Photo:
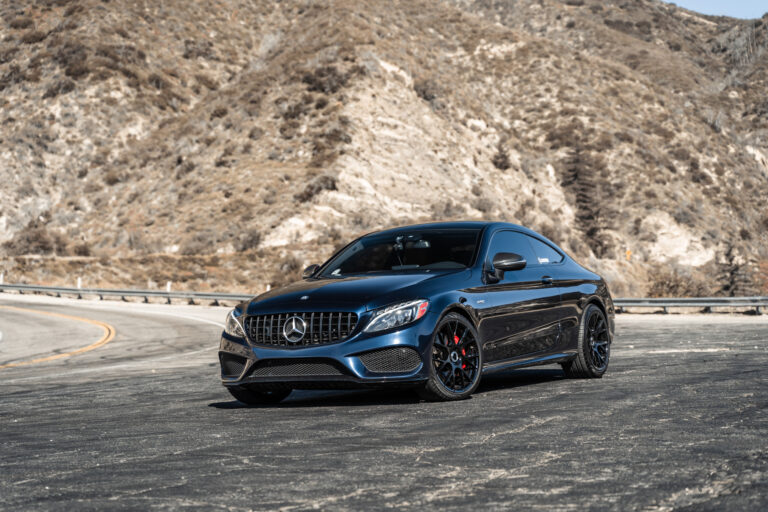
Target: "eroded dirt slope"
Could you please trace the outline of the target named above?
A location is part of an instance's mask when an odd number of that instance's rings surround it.
[[[185,287],[254,290],[284,282],[304,265],[322,259],[355,234],[387,226],[430,220],[487,218],[514,221],[541,231],[585,263],[606,274],[617,294],[661,294],[758,293],[761,285],[760,264],[768,258],[766,103],[766,21],[706,17],[656,1],[611,3],[575,0],[403,2],[210,1],[118,2],[60,0],[4,3],[0,9],[0,179],[0,236],[6,281],[64,282],[79,273],[90,284],[146,286],[173,279]]]

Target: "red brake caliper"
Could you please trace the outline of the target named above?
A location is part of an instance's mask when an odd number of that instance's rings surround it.
[[[457,336],[459,335],[454,335],[454,340],[455,344],[458,344],[460,340],[461,339]],[[465,350],[466,349],[462,349],[462,355],[464,356],[466,355]],[[462,369],[464,369],[466,368],[466,364],[462,363]]]

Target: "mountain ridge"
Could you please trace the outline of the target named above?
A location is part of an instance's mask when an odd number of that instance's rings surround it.
[[[542,232],[587,265],[605,274],[616,294],[635,295],[674,289],[683,294],[755,293],[765,285],[760,268],[768,258],[768,216],[764,209],[768,179],[768,105],[764,97],[768,40],[765,19],[744,21],[703,16],[656,1],[610,3],[575,0],[364,2],[168,2],[158,5],[56,0],[29,7],[12,1],[0,10],[0,104],[4,105],[2,142],[4,191],[0,192],[0,240],[7,279],[58,282],[75,272],[96,284],[135,285],[173,280],[194,288],[252,290],[289,281],[302,266],[323,259],[355,233],[426,220],[487,218],[517,222]],[[187,270],[166,268],[174,260]]]

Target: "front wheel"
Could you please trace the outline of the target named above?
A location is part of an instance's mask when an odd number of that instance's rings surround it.
[[[440,320],[435,329],[432,339],[430,353],[430,376],[428,380],[419,391],[420,396],[425,399],[435,401],[447,401],[464,399],[470,396],[479,385],[483,360],[476,329],[464,316],[454,313],[450,313]]]
[[[594,304],[589,304],[584,312],[579,332],[577,356],[572,360],[561,365],[567,377],[574,378],[601,378],[606,371],[609,364],[611,339],[606,318],[601,309]]]
[[[279,402],[286,398],[291,393],[292,389],[266,390],[254,385],[244,385],[238,386],[226,387],[233,397],[244,404],[253,405],[274,404]]]

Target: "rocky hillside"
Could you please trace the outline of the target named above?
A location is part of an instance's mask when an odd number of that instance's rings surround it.
[[[654,0],[615,3],[592,0],[444,0],[378,1],[140,0],[6,0],[0,6],[0,265],[8,281],[69,283],[79,274],[87,285],[155,286],[171,279],[181,288],[257,291],[293,279],[302,266],[326,258],[340,243],[361,232],[418,221],[480,218],[513,221],[537,229],[608,278],[616,295],[759,293],[768,279],[768,79],[768,18],[748,21],[704,16]]]

